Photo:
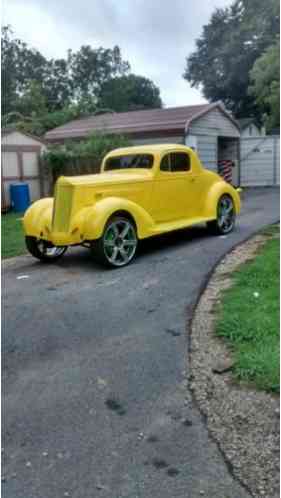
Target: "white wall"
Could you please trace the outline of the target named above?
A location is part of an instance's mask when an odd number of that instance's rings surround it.
[[[192,122],[187,134],[196,135],[226,136],[235,137],[240,137],[240,132],[231,119],[226,116],[219,108],[214,108],[207,113],[203,116],[198,118]]]
[[[272,186],[280,183],[280,137],[276,136],[265,136],[267,137],[244,138],[241,141],[241,157],[240,176],[241,186]]]
[[[3,177],[5,177],[18,176],[19,172],[18,164],[18,160],[17,153],[15,152],[2,152],[1,155],[1,172]]]
[[[219,108],[214,108],[203,116],[198,118],[192,122],[185,140],[186,145],[194,146],[204,167],[216,172],[218,171],[218,136],[224,137],[239,138],[240,134],[239,130],[228,116],[223,113]]]
[[[40,198],[41,194],[40,189],[40,173],[38,161],[38,153],[46,148],[43,143],[35,138],[27,136],[22,133],[17,131],[14,131],[2,137],[1,158],[1,168],[3,189],[5,197],[2,200],[2,205],[10,205],[10,193],[9,188],[10,184],[15,183],[20,180],[20,176],[21,172],[19,154],[22,158],[23,181],[29,184],[30,196],[32,202]],[[15,177],[11,180],[6,180],[7,177]],[[13,150],[5,150],[5,146],[9,148]],[[34,146],[39,149],[31,150]],[[44,185],[45,189],[47,189],[49,185]],[[39,177],[35,179],[29,177]]]
[[[259,129],[255,124],[251,124],[241,131],[241,138],[244,137],[242,138],[256,137],[265,136],[265,129],[263,128]]]
[[[209,169],[217,173],[218,168],[217,145],[217,137],[206,135],[198,135],[197,138],[197,146],[196,151],[204,167]]]

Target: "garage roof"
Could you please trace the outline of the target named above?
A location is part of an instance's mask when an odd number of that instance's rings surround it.
[[[159,109],[144,110],[118,113],[109,113],[89,116],[81,119],[75,120],[54,129],[46,133],[45,138],[49,141],[59,141],[67,139],[80,138],[84,138],[96,131],[100,131],[113,134],[118,133],[130,135],[140,135],[144,133],[161,132],[179,132],[184,133],[189,127],[192,121],[200,117],[214,108],[219,107],[222,112],[239,128],[236,122],[220,103],[215,103],[211,104],[207,104]]]
[[[45,141],[40,137],[31,134],[21,130],[14,126],[9,127],[8,125],[7,127],[3,127],[1,130],[1,136],[4,137],[5,137],[11,134],[12,133],[18,133],[22,135],[37,141],[42,143],[45,144]]]

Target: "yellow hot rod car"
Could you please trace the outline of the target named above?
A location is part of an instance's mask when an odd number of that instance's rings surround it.
[[[34,203],[26,212],[23,220],[27,247],[32,255],[44,261],[54,261],[63,255],[69,245],[83,245],[89,247],[100,262],[113,267],[121,267],[129,263],[135,255],[139,240],[205,222],[212,232],[219,234],[227,234],[233,229],[236,216],[240,210],[240,200],[239,193],[219,176],[203,167],[196,153],[185,145],[164,144],[130,147],[115,150],[106,155],[102,163],[100,174],[69,177],[60,177],[56,183],[54,198],[44,198]]]

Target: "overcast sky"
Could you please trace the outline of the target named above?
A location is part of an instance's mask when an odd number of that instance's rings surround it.
[[[182,77],[185,65],[185,58],[195,49],[195,39],[200,35],[203,25],[208,23],[211,14],[216,7],[224,7],[232,4],[231,0],[80,0],[2,0],[2,24],[10,24],[17,36],[39,50],[46,57],[65,57],[68,47],[76,51],[83,44],[89,44],[95,47],[102,46],[109,49],[117,44],[121,49],[122,57],[129,61],[133,72],[150,78],[160,87],[162,100],[165,106],[189,105],[204,102],[204,99],[198,90],[192,88]]]

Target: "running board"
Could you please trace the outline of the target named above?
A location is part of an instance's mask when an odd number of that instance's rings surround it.
[[[209,221],[211,221],[215,218],[193,217],[195,218],[182,219],[175,221],[160,223],[154,226],[151,230],[151,234],[160,234],[166,232],[177,230],[189,227],[195,225],[208,222]]]

